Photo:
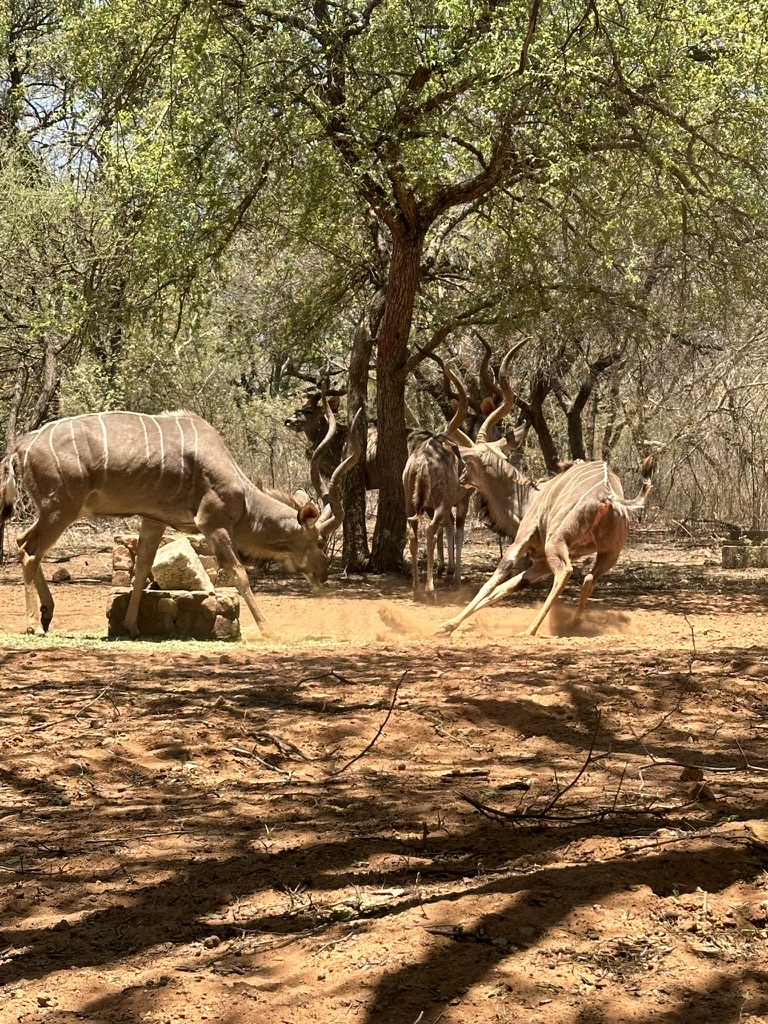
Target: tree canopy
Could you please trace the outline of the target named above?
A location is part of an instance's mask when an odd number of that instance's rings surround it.
[[[424,348],[455,356],[471,368],[477,330],[502,354],[515,337],[531,337],[516,371],[521,411],[533,424],[546,466],[567,455],[633,459],[649,445],[686,447],[688,481],[698,477],[696,443],[681,429],[677,397],[693,389],[702,430],[726,454],[734,437],[717,433],[725,414],[763,421],[746,386],[761,369],[764,338],[752,329],[765,304],[766,30],[761,4],[683,0],[648,4],[588,0],[563,4],[394,0],[267,4],[238,0],[109,0],[13,0],[4,13],[0,130],[5,275],[0,283],[0,345],[9,433],[64,409],[185,404],[223,425],[238,417],[280,416],[272,404],[285,379],[275,368],[346,363],[367,317],[373,361],[369,377],[367,348],[350,383],[350,408],[366,400],[387,453],[371,564],[380,570],[399,566],[405,537],[401,473],[406,457],[405,398]],[[685,510],[710,513],[715,502],[708,497]]]

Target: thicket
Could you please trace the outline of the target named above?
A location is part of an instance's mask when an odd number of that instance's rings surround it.
[[[312,377],[333,366],[335,387],[349,383],[352,407],[366,399],[391,459],[381,491],[383,532],[373,543],[372,565],[391,568],[401,556],[405,402],[433,425],[441,423],[438,370],[419,350],[430,348],[457,367],[476,396],[483,338],[499,358],[522,335],[529,339],[513,371],[522,416],[530,420],[529,460],[536,470],[568,457],[609,458],[633,489],[640,461],[652,449],[660,462],[652,514],[659,526],[693,518],[766,526],[768,418],[766,378],[766,28],[758,5],[726,2],[593,3],[407,2],[250,4],[247,0],[111,0],[12,0],[0,14],[0,422],[7,437],[57,416],[97,409],[192,408],[218,426],[250,473],[287,488],[308,482],[303,442],[282,425]],[[368,371],[345,382],[345,368],[361,354]]]

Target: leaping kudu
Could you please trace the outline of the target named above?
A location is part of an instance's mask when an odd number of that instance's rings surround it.
[[[221,566],[229,571],[238,590],[263,633],[267,632],[266,621],[258,607],[239,556],[279,560],[314,581],[325,582],[328,568],[327,540],[343,519],[339,478],[359,457],[359,450],[352,453],[335,470],[329,487],[327,507],[321,512],[309,501],[297,510],[254,486],[235,461],[219,433],[202,418],[190,412],[168,412],[156,415],[117,411],[64,418],[50,423],[13,441],[0,465],[0,523],[10,516],[20,480],[38,509],[38,520],[17,538],[25,588],[27,632],[41,635],[49,629],[55,605],[41,569],[42,558],[69,525],[82,517],[141,515],[134,581],[125,621],[129,636],[137,636],[140,598],[166,525],[181,531],[203,533]]]
[[[597,580],[614,566],[628,537],[631,511],[642,509],[651,488],[654,466],[654,456],[648,456],[642,465],[642,489],[635,499],[624,498],[620,480],[604,462],[578,462],[560,474],[531,487],[532,492],[513,542],[506,550],[496,570],[472,601],[458,614],[441,625],[440,632],[452,632],[466,619],[482,608],[494,604],[509,593],[552,574],[554,578],[550,593],[525,634],[534,635],[564,588],[573,571],[572,560],[596,554],[594,565],[583,581],[575,621],[580,618]],[[533,564],[510,579],[510,575],[525,554]]]

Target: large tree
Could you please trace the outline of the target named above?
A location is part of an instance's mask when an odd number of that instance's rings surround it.
[[[257,4],[229,1],[218,6],[224,24],[235,23],[276,80],[274,110],[306,152],[293,158],[309,179],[318,165],[327,176],[329,152],[347,186],[367,207],[388,234],[390,247],[382,313],[376,335],[379,442],[389,455],[382,479],[372,565],[381,570],[400,564],[403,538],[402,469],[405,460],[404,393],[415,313],[436,299],[429,293],[425,263],[436,227],[453,218],[468,230],[487,199],[503,188],[522,207],[548,200],[558,206],[577,175],[588,183],[592,167],[610,164],[610,175],[625,182],[646,167],[647,199],[658,219],[684,223],[690,240],[726,229],[736,252],[749,244],[753,215],[765,206],[760,173],[764,149],[761,65],[764,27],[739,5],[673,2],[654,5],[585,2],[550,6],[489,2],[470,4],[370,0],[369,4]],[[620,219],[621,208],[614,205],[609,215]]]

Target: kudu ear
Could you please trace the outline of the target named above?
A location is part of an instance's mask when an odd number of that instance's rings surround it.
[[[480,412],[484,418],[488,417],[495,407],[495,403],[493,397],[487,396],[480,401]]]
[[[300,525],[305,529],[309,529],[313,527],[319,518],[320,513],[316,506],[311,502],[307,502],[298,510],[297,519]]]
[[[521,449],[526,439],[530,424],[526,422],[506,432],[505,439],[510,453],[515,453]]]
[[[475,442],[466,434],[458,429],[451,432],[451,436],[461,448],[472,449],[475,447]]]
[[[334,413],[338,411],[340,403],[339,397],[335,396],[329,396],[327,400],[329,406]]]

